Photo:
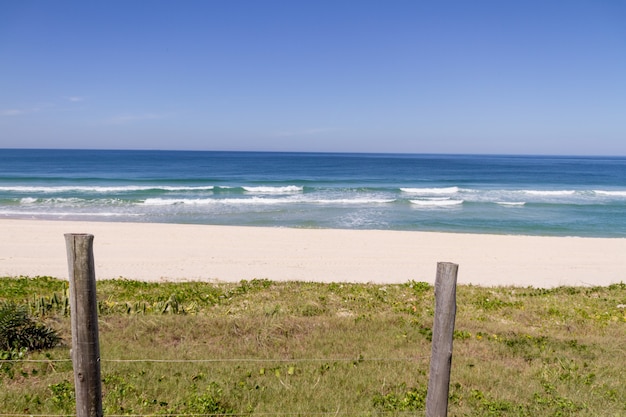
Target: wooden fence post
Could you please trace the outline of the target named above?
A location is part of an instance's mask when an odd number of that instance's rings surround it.
[[[74,373],[76,400],[76,417],[103,417],[102,402],[100,361],[95,274],[93,251],[93,235],[85,234],[65,234],[69,273],[72,345],[72,358]]]
[[[437,272],[435,286],[435,314],[433,327],[432,348],[429,379],[426,402],[426,417],[447,417],[447,412],[452,354],[456,307],[456,289],[458,265],[453,263],[439,262],[437,266]]]

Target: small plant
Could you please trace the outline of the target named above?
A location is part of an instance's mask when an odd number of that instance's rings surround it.
[[[488,416],[500,416],[507,412],[515,412],[519,415],[529,415],[525,412],[524,407],[506,400],[501,400],[488,398],[484,393],[479,390],[473,390],[471,393],[471,399],[477,403],[477,407],[481,410],[481,415]]]
[[[69,299],[69,288],[61,295],[55,291],[51,297],[43,296],[39,297],[35,296],[29,303],[29,307],[31,314],[42,317],[55,312],[62,312],[63,316],[68,316],[70,312]]]
[[[492,295],[483,295],[477,299],[474,303],[476,306],[486,311],[494,311],[499,310],[505,307],[510,307],[519,308],[523,307],[523,303],[519,301],[512,302],[504,301]]]
[[[50,384],[48,387],[52,394],[51,401],[57,409],[63,410],[63,411],[71,409],[75,403],[75,390],[73,384],[66,380],[61,382],[56,384]]]
[[[226,415],[235,413],[234,409],[224,398],[223,391],[219,384],[212,382],[204,393],[194,395],[186,402],[187,412],[214,414]]]
[[[413,411],[425,409],[427,391],[425,387],[415,387],[402,390],[399,394],[391,393],[385,395],[377,394],[373,397],[372,403],[375,408],[388,412],[399,411]]]
[[[417,282],[413,280],[411,280],[406,284],[405,284],[407,287],[412,288],[415,293],[415,294],[420,295],[424,294],[432,289],[432,286],[426,282]]]
[[[60,338],[55,330],[35,321],[29,317],[26,306],[18,305],[11,302],[2,302],[0,305],[0,351],[9,351],[17,349],[39,350],[48,349],[54,347],[60,342]]]

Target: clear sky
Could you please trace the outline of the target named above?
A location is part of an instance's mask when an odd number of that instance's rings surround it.
[[[88,1],[0,0],[0,147],[232,150],[354,152],[569,154],[626,155],[626,0],[507,1],[325,0]]]

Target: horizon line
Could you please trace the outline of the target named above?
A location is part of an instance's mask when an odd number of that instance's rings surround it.
[[[28,147],[24,148],[18,147],[0,147],[0,151],[9,150],[34,151],[91,151],[130,152],[196,152],[219,153],[257,153],[290,154],[308,154],[349,155],[416,155],[467,156],[492,156],[515,157],[555,157],[612,158],[625,158],[626,154],[611,155],[605,154],[566,154],[544,153],[512,153],[490,152],[409,152],[385,151],[321,151],[309,150],[305,151],[289,150],[237,150],[205,149],[180,149],[158,148],[76,148],[70,147],[46,148]]]

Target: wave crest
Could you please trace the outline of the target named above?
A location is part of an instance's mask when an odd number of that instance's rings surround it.
[[[461,206],[464,202],[464,200],[454,200],[448,199],[444,200],[438,199],[428,199],[424,200],[410,200],[411,204],[421,207],[434,208],[453,207]]]
[[[242,187],[245,191],[249,193],[264,194],[289,194],[298,193],[304,191],[302,186],[289,185],[291,186],[246,186]]]
[[[409,194],[432,195],[454,194],[459,192],[459,187],[454,186],[452,187],[447,187],[425,188],[400,188],[401,191]]]

